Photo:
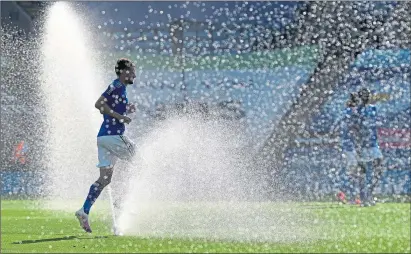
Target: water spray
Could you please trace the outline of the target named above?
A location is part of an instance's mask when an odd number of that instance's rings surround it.
[[[112,193],[112,189],[111,186],[108,186],[107,189],[111,211],[112,219],[112,231],[114,235],[121,235],[123,234],[119,231],[116,220],[116,214],[115,210],[114,201]]]

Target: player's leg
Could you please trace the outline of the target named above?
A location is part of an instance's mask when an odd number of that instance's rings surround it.
[[[350,191],[349,187],[348,176],[344,171],[339,177],[338,175],[338,182],[339,182],[337,186],[338,191],[337,196],[338,201],[339,201],[345,204],[347,201],[346,196],[347,194],[350,195]]]
[[[98,179],[91,185],[87,196],[82,208],[78,210],[75,214],[78,219],[80,223],[80,226],[87,232],[91,233],[92,231],[88,220],[88,216],[91,208],[101,193],[102,191],[111,181],[113,170],[113,168],[100,168],[100,175]]]
[[[131,161],[135,154],[135,145],[130,139],[123,135],[113,135],[105,137],[105,142],[106,146],[114,157],[123,160],[127,161]],[[109,196],[112,210],[113,222],[113,229],[115,234],[120,234],[116,225],[116,217],[117,211],[122,210],[122,203],[127,193],[127,186],[128,182],[126,178],[121,181],[121,185],[117,191],[112,188],[109,191]],[[124,169],[122,169],[120,173],[124,173]]]
[[[367,161],[365,164],[365,180],[364,178],[365,184],[365,192],[364,205],[366,206],[370,206],[373,199],[372,195],[372,191],[371,188],[374,171],[373,166],[373,162],[371,161]]]
[[[98,151],[98,158],[99,162],[97,166],[99,169],[100,173],[99,177],[91,186],[83,207],[86,214],[89,214],[90,209],[101,193],[104,188],[111,182],[114,166],[117,160],[116,154],[112,150],[112,142],[113,136],[101,136],[103,137],[98,137],[97,141]]]
[[[79,221],[82,228],[87,232],[91,232],[91,230],[88,219],[88,216],[91,208],[103,190],[111,181],[114,165],[116,161],[116,156],[109,150],[108,145],[110,139],[105,136],[103,137],[98,137],[97,142],[98,150],[98,154],[99,164],[96,166],[100,168],[100,174],[98,179],[91,185],[87,196],[82,208],[79,209],[75,214]]]
[[[356,177],[358,170],[358,162],[356,156],[356,150],[348,152],[344,152],[343,157],[344,158],[343,165],[345,165],[345,170],[343,178],[342,187],[341,191],[347,195],[343,195],[339,194],[339,200],[345,203],[347,198],[351,201],[354,201],[357,194],[357,177]]]
[[[111,141],[111,145],[110,147],[116,157],[122,160],[129,162],[132,160],[135,154],[135,145],[127,136],[123,135],[119,135],[117,136],[113,136],[113,139]],[[122,202],[123,200],[126,195],[127,186],[128,182],[126,180],[122,181],[121,191],[113,191],[114,208],[117,210],[121,210]],[[127,167],[127,164],[122,164],[126,167]],[[122,169],[122,173],[124,173],[124,169]]]
[[[121,149],[119,150],[119,154],[117,154],[118,157],[124,160],[131,161],[135,155],[135,145],[133,141],[126,136],[124,135],[120,135],[119,137],[121,140]]]
[[[342,168],[342,169],[338,174],[336,177],[336,187],[338,191],[336,196],[338,201],[343,203],[347,203],[347,198],[349,198],[351,194],[352,191],[350,179],[350,173],[351,169],[345,164]]]
[[[360,204],[361,202],[361,197],[360,199],[361,194],[362,180],[362,172],[361,174],[362,168],[358,165],[351,167],[351,169],[349,175],[350,198],[349,200],[351,204]]]
[[[358,183],[359,187],[359,197],[362,205],[366,202],[367,198],[368,190],[366,179],[366,173],[367,169],[366,162],[363,162],[363,161],[359,163]]]
[[[372,193],[372,181],[374,172],[373,163],[373,161],[372,163],[374,157],[372,148],[367,147],[361,149],[360,164],[360,165],[362,169],[361,190],[360,194],[362,206],[369,206],[371,205],[373,200]]]
[[[383,173],[383,169],[382,160],[381,158],[374,159],[372,163],[373,173],[370,185],[370,192],[373,198],[373,200],[371,200],[371,205],[375,205],[376,204],[374,198],[375,194],[375,190],[379,183]]]
[[[355,170],[350,168],[347,173],[347,174],[346,191],[348,197],[347,197],[349,201],[354,201],[357,194],[356,191],[356,185]]]
[[[383,173],[383,156],[381,151],[377,145],[376,147],[374,147],[370,148],[370,152],[372,160],[372,165],[373,173],[370,185],[370,189],[371,195],[375,195],[375,189],[378,185],[381,177]],[[372,201],[371,199],[371,204],[375,206],[375,202],[374,197]]]
[[[372,192],[372,182],[374,171],[372,164],[373,165],[372,161],[363,161],[365,162],[361,163],[362,167],[362,174],[360,182],[361,188],[360,194],[361,202],[362,206],[371,206],[372,204],[373,199]]]
[[[365,169],[365,177],[366,195],[366,199],[364,203],[365,206],[369,206],[375,204],[373,195],[377,180],[377,176],[379,178],[381,172],[377,172],[381,170],[382,154],[378,147],[373,147],[371,148],[364,149]]]
[[[112,177],[113,172],[113,168],[100,168],[100,175],[98,179],[90,186],[90,189],[86,199],[83,206],[83,209],[86,214],[89,214],[91,208],[105,187],[110,184]]]

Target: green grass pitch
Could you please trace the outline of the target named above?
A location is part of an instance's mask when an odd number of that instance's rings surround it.
[[[187,253],[245,253],[300,252],[305,253],[309,252],[360,253],[372,252],[389,253],[410,253],[410,203],[391,203],[379,204],[374,207],[358,207],[328,203],[290,203],[297,209],[304,212],[313,221],[311,231],[323,236],[317,240],[280,242],[254,242],[226,240],[206,239],[163,238],[123,236],[112,236],[107,220],[93,220],[92,225],[94,233],[90,235],[83,233],[73,215],[73,211],[62,212],[40,209],[35,206],[36,201],[20,200],[1,200],[1,253],[44,253],[48,252],[67,253],[96,253],[100,252],[113,253],[145,253],[149,252],[160,253],[174,253],[178,252]],[[274,203],[269,204],[274,209],[282,209],[282,206]]]

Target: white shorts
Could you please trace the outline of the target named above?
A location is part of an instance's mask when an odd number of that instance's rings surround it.
[[[98,154],[98,158],[99,162],[97,165],[98,168],[110,168],[114,167],[115,163],[116,163],[117,159],[127,160],[131,160],[135,153],[135,145],[130,139],[123,135],[109,135],[107,136],[103,136],[97,137]]]
[[[353,151],[344,151],[343,154],[343,159],[345,163],[346,166],[350,168],[358,165],[357,154],[355,150]]]
[[[347,167],[354,167],[358,165],[358,162],[368,162],[372,161],[376,159],[381,159],[384,157],[383,156],[379,148],[380,147],[374,147],[370,148],[367,148],[361,149],[361,151],[358,155],[356,150],[352,151],[344,151],[343,154],[343,158]]]
[[[383,156],[379,148],[380,147],[373,147],[369,148],[366,148],[362,149],[360,155],[359,153],[360,161],[363,162],[369,162],[378,159],[382,159],[383,157]]]

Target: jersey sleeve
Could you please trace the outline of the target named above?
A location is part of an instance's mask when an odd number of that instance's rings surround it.
[[[110,84],[107,89],[103,92],[102,97],[103,95],[106,99],[110,99],[114,96],[112,95],[118,95],[120,89],[117,88],[114,84]]]

